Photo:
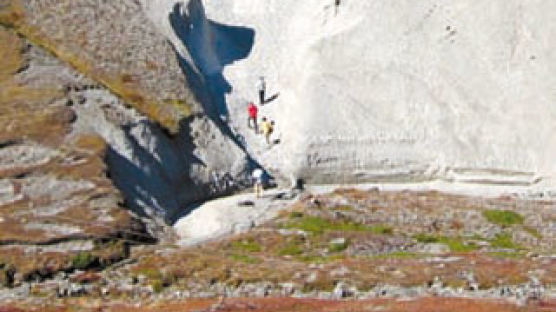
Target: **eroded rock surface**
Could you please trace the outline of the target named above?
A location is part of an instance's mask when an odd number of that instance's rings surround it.
[[[35,43],[45,48],[63,61],[68,62],[88,79],[84,88],[69,84],[61,78],[71,75],[66,67],[49,79],[53,85],[65,84],[69,96],[68,105],[75,105],[75,113],[79,116],[75,124],[75,130],[99,134],[108,144],[107,159],[112,180],[125,195],[128,206],[141,215],[170,222],[183,213],[188,204],[240,189],[247,179],[253,162],[238,144],[220,118],[209,109],[202,94],[193,94],[188,85],[202,82],[200,76],[188,81],[180,64],[180,57],[144,12],[146,5],[136,1],[104,2],[86,0],[72,1],[6,1],[0,12],[0,21]],[[34,69],[37,76],[49,76],[50,72]],[[107,89],[89,88],[94,85],[101,84]],[[29,84],[32,78],[23,76]]]
[[[59,271],[71,270],[76,264],[75,256],[86,251],[89,259],[85,266],[103,266],[125,258],[125,250],[129,244],[154,242],[155,240],[141,220],[123,207],[123,198],[107,175],[107,168],[104,160],[108,147],[105,140],[96,133],[84,131],[75,126],[79,117],[76,106],[86,104],[73,100],[74,89],[85,89],[108,93],[93,82],[83,77],[59,61],[6,28],[1,27],[0,35],[2,43],[0,66],[0,125],[2,132],[0,136],[0,274],[3,286],[11,286],[26,280],[41,279],[52,275]]]

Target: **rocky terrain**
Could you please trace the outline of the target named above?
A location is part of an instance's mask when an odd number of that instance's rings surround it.
[[[180,215],[187,204],[237,190],[245,181],[251,167],[256,165],[226,132],[221,120],[214,116],[201,95],[193,95],[188,86],[197,80],[187,82],[176,52],[144,13],[142,5],[137,1],[101,2],[88,0],[70,1],[2,1],[0,21],[37,46],[42,48],[104,88],[112,98],[85,90],[81,96],[98,102],[83,109],[82,117],[87,120],[79,125],[102,137],[108,143],[107,161],[112,179],[125,196],[129,206],[139,214],[170,222]],[[105,114],[107,104],[112,112]],[[118,97],[117,105],[109,105]]]
[[[372,5],[341,1],[340,8],[311,1],[281,4],[285,11],[275,17],[277,1],[262,7],[260,1],[186,1],[0,0],[0,307],[1,311],[356,311],[452,310],[455,305],[462,311],[552,311],[556,305],[556,209],[551,182],[552,143],[533,139],[550,132],[551,108],[543,110],[553,95],[545,89],[552,84],[543,72],[551,69],[550,32],[538,33],[531,15],[543,22],[549,9],[539,11],[511,0],[504,11],[499,1],[493,1],[492,22],[470,20],[469,7],[425,2],[413,11],[398,10],[406,2],[372,7],[384,13],[384,20],[371,22],[355,18]],[[428,190],[329,187],[327,192],[275,190],[256,200],[249,193],[206,202],[220,196],[238,193],[251,186],[250,171],[262,166],[282,188],[288,178],[301,178],[310,182],[421,181],[426,180],[461,181],[485,190],[495,184],[523,187],[528,192],[489,196],[458,195]],[[365,71],[345,71],[375,88],[361,92],[353,83],[344,92],[314,77],[321,75],[342,86],[345,75],[336,69],[356,58],[332,48],[361,37],[361,29],[374,29],[372,37],[349,51],[372,51],[370,44],[381,41],[384,49],[410,45],[392,55],[378,49],[356,64]],[[245,125],[245,102],[255,98],[254,83],[258,75],[269,75],[269,102],[261,107],[261,114],[277,119],[276,143],[269,147]],[[503,18],[515,19],[515,36],[500,43],[514,42],[511,56],[488,53],[478,68],[474,60],[481,42],[495,36]],[[416,24],[396,43],[383,36],[383,24],[396,25],[386,32],[399,33],[406,24],[392,20],[398,12],[405,12]],[[448,32],[445,38],[415,36],[434,26]],[[390,119],[393,111],[420,110],[415,118]],[[492,30],[475,42],[469,39],[472,30],[492,25]],[[442,59],[471,62],[467,69],[443,66]],[[430,44],[430,55],[410,46],[420,38]],[[431,72],[405,62],[415,52]],[[484,77],[483,67],[493,71],[486,81],[457,79],[464,76]],[[536,106],[526,119],[515,120],[532,101]],[[522,76],[536,81],[513,89]],[[373,117],[369,119],[367,103],[373,104]],[[378,93],[388,80],[393,85]],[[429,82],[410,77],[430,77]],[[365,95],[353,99],[348,93]]]
[[[288,297],[327,300],[402,300],[420,304],[421,298],[431,297],[450,298],[468,298],[471,305],[487,308],[491,299],[501,300],[500,311],[512,311],[512,305],[534,309],[541,306],[550,307],[555,296],[556,260],[554,256],[556,205],[549,201],[526,201],[507,196],[495,198],[482,198],[446,194],[432,191],[424,192],[340,189],[325,195],[305,194],[295,203],[282,211],[277,218],[254,228],[249,232],[197,246],[178,248],[172,245],[140,246],[131,248],[129,260],[103,271],[78,270],[68,274],[59,274],[47,282],[30,284],[1,292],[5,297],[20,302],[19,306],[40,306],[44,297],[50,306],[53,300],[62,306],[67,303],[66,297],[82,297],[92,307],[99,296],[115,304],[132,300],[146,308],[149,303],[168,303],[175,310],[187,305],[185,299],[204,298],[249,298]],[[240,305],[222,311],[243,311]],[[265,301],[248,301],[244,304],[265,304]],[[21,302],[30,293],[36,298]]]
[[[109,147],[98,134],[74,126],[80,123],[80,113],[77,107],[89,105],[83,94],[91,93],[100,98],[119,103],[118,99],[98,86],[95,82],[84,77],[7,28],[0,28],[0,35],[2,39],[0,67],[0,81],[1,89],[0,104],[2,133],[0,142],[0,281],[3,287],[18,285],[26,281],[48,278],[60,271],[70,270],[79,265],[77,260],[80,254],[88,254],[90,263],[102,267],[124,259],[128,252],[129,242],[151,243],[157,241],[147,230],[143,222],[123,207],[124,199],[107,176],[107,167],[104,159]]]

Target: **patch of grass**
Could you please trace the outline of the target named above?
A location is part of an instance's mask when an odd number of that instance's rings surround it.
[[[94,265],[98,260],[99,259],[92,254],[88,252],[80,252],[72,258],[71,263],[72,261],[72,266],[77,269],[82,270],[87,269]]]
[[[73,144],[75,148],[87,151],[87,152],[92,153],[99,155],[103,155],[107,145],[106,141],[100,136],[96,134],[84,134],[77,136],[74,140]]]
[[[19,1],[1,1],[2,6],[0,10],[0,24],[2,24],[11,27],[20,22],[24,17],[22,5]]]
[[[543,238],[541,234],[534,228],[527,226],[525,226],[523,227],[524,231],[525,231],[530,234],[534,237],[540,240],[541,239]]]
[[[414,237],[418,242],[423,243],[437,243],[439,242],[439,238],[438,236],[434,236],[422,233],[420,233],[415,235],[414,236]]]
[[[519,214],[512,211],[506,210],[483,210],[483,216],[490,222],[504,227],[513,225],[518,224],[523,224],[524,218]]]
[[[466,242],[460,238],[449,238],[443,237],[440,242],[447,245],[453,253],[454,252],[468,252],[476,250],[480,247],[475,244],[476,243],[470,242]]]
[[[419,233],[413,237],[419,242],[424,243],[438,243],[447,245],[452,252],[467,252],[476,250],[479,248],[475,243],[471,242],[467,242],[463,239],[459,237],[451,237],[428,235],[423,233]]]
[[[258,252],[262,251],[262,249],[261,245],[252,238],[248,238],[250,239],[245,239],[237,241],[232,241],[231,246],[234,250],[238,250],[248,252]]]
[[[149,279],[153,280],[157,279],[161,279],[163,275],[161,271],[155,268],[151,268],[150,267],[146,268],[142,268],[136,271],[135,273],[138,275],[143,275]]]
[[[376,255],[371,256],[372,259],[413,259],[422,258],[427,256],[429,255],[417,253],[405,251],[397,251],[395,252]]]
[[[309,263],[322,264],[329,263],[341,260],[343,260],[347,257],[343,254],[336,254],[327,256],[311,255],[306,255],[298,257],[297,259],[303,262]]]
[[[352,206],[348,205],[339,205],[334,207],[331,209],[338,211],[352,211],[355,209]]]
[[[289,218],[291,219],[302,218],[304,216],[303,212],[297,211],[292,211],[291,213],[290,211]]]
[[[309,216],[305,216],[285,225],[285,228],[295,229],[299,229],[317,235],[332,231],[359,232],[371,232],[375,233],[383,231],[387,228],[381,227],[377,228],[373,227],[370,227],[366,225],[347,221],[332,221],[319,217]]]
[[[370,226],[370,231],[376,234],[385,235],[392,235],[394,231],[392,227],[384,225],[376,225],[371,227]]]
[[[162,291],[164,288],[164,283],[162,280],[158,279],[154,280],[150,283],[150,284],[153,290],[153,292],[158,293],[162,292]]]
[[[496,235],[494,239],[490,240],[490,243],[492,247],[499,248],[516,249],[520,249],[522,248],[518,245],[514,243],[512,236],[510,233],[501,233]]]
[[[300,255],[303,253],[303,249],[298,243],[294,242],[289,242],[289,243],[278,251],[278,255],[283,256],[295,256]]]
[[[262,262],[260,259],[246,255],[234,253],[235,254],[230,255],[230,258],[235,261],[244,263],[249,264],[257,264]]]
[[[0,47],[0,82],[11,77],[15,73],[23,66],[23,56],[21,55],[22,43],[20,39],[12,32],[0,29],[0,42],[4,42]]]
[[[523,258],[524,255],[520,253],[514,252],[489,252],[488,255],[496,258],[509,259],[516,259]]]

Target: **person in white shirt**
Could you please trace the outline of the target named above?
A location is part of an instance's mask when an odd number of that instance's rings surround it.
[[[260,168],[258,168],[254,170],[253,169],[252,176],[254,183],[254,190],[257,198],[261,198],[263,194],[264,186],[263,187],[264,181],[264,171]]]

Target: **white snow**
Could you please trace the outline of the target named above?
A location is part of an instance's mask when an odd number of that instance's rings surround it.
[[[454,188],[486,191],[510,184],[526,192],[528,186],[553,188],[556,169],[556,88],[556,20],[552,17],[556,9],[556,2],[548,0],[523,1],[519,0],[459,1],[439,0],[343,0],[336,13],[331,0],[155,0],[146,2],[146,11],[192,67],[205,75],[219,75],[231,87],[225,94],[229,126],[246,141],[249,153],[269,171],[279,177],[301,177],[312,183],[427,182],[418,186],[456,183]],[[256,83],[259,76],[266,76],[267,97],[277,95],[276,99],[260,108],[259,116],[267,116],[276,121],[276,137],[281,143],[268,149],[263,139],[247,128],[247,101],[258,102]],[[214,22],[223,27],[243,27],[254,32],[254,42],[248,54],[225,64],[216,52],[220,49],[236,49],[236,39],[217,30]],[[178,1],[186,8],[192,3],[201,8],[204,20],[194,22],[180,41],[167,16]],[[184,221],[177,227],[192,232],[219,232],[223,228],[219,220],[211,224],[209,215],[202,215],[207,224],[197,226]],[[183,10],[184,21],[191,20],[191,12]],[[210,202],[210,210],[217,210],[216,203]],[[487,184],[461,184],[457,182],[479,182]],[[204,214],[200,208],[192,216]]]
[[[556,73],[556,21],[552,17],[556,2],[545,0],[525,2],[517,0],[469,1],[396,0],[392,1],[342,1],[336,15],[331,0],[204,0],[205,16],[211,21],[235,27],[246,27],[255,31],[254,45],[248,56],[224,67],[223,76],[234,89],[225,96],[233,126],[247,140],[250,150],[260,162],[286,176],[292,173],[321,183],[334,171],[337,179],[361,170],[369,172],[365,179],[371,180],[390,175],[403,179],[446,178],[445,173],[456,169],[463,175],[491,177],[486,169],[498,169],[511,180],[515,173],[544,177],[553,175],[556,169],[556,140],[552,134],[555,128]],[[268,96],[280,93],[276,100],[262,107],[261,114],[276,120],[280,144],[267,153],[261,138],[249,134],[246,125],[246,101],[257,99],[256,80],[261,74],[267,78]],[[149,2],[149,13],[182,52],[184,48],[164,19],[177,1],[159,0]],[[217,33],[203,29],[204,39],[195,39],[198,34],[193,28],[191,36],[211,58],[202,60],[197,65],[216,64],[210,46],[219,40]],[[310,155],[321,160],[317,163],[306,161]]]
[[[202,204],[186,216],[181,219],[173,226],[180,238],[179,244],[184,246],[197,244],[220,238],[227,235],[242,233],[275,217],[280,210],[284,209],[294,201],[272,198],[282,191],[272,190],[266,192],[262,198],[255,198],[255,194],[244,194],[232,196],[211,201]],[[238,205],[239,202],[249,201],[253,202],[253,206]]]

